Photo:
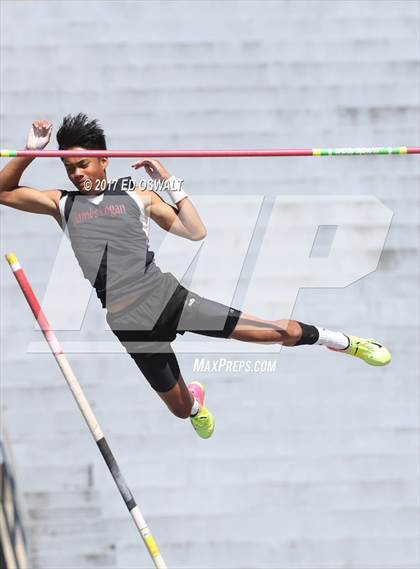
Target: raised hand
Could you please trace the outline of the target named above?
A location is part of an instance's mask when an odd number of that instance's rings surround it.
[[[37,120],[33,122],[27,138],[26,149],[31,150],[42,150],[49,143],[51,135],[52,129],[52,123],[47,120]]]

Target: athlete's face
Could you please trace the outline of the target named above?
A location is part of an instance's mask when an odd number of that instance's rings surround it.
[[[90,194],[95,194],[103,191],[104,187],[101,183],[102,180],[106,180],[106,168],[108,164],[108,158],[82,157],[65,157],[63,161],[68,177],[74,185],[81,193]],[[85,150],[79,147],[74,147],[69,150]]]

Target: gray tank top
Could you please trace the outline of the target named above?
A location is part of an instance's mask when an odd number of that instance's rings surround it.
[[[109,305],[128,296],[134,295],[140,297],[146,295],[157,283],[162,274],[154,262],[154,253],[149,250],[149,240],[148,236],[149,220],[146,216],[142,200],[134,191],[126,189],[134,186],[131,178],[127,177],[107,185],[103,192],[94,196],[87,196],[80,193],[61,190],[60,207],[63,229],[69,237],[71,245],[84,276],[92,284],[104,308]]]

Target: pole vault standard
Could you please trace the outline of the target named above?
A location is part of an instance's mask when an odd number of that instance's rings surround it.
[[[43,150],[39,151],[25,150],[12,150],[4,149],[0,150],[0,157],[98,157],[128,158],[133,157],[173,157],[247,157],[326,156],[386,155],[420,154],[420,147],[409,147],[403,146],[393,147],[387,146],[385,147],[326,148],[252,149],[231,149],[219,150],[215,149],[195,150],[84,150],[80,151],[62,150]]]
[[[51,329],[46,317],[15,254],[9,253],[6,258],[35,317],[65,378],[70,389],[110,471],[112,476],[142,538],[145,545],[157,569],[166,569],[167,567],[160,553],[156,543],[122,475],[117,463],[86,398],[54,333]]]

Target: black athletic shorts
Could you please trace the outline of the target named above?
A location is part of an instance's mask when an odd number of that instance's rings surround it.
[[[159,305],[159,293],[137,300],[122,311],[107,313],[107,321],[111,329],[126,349],[153,388],[160,393],[168,391],[178,382],[180,371],[176,357],[170,345],[178,333],[183,334],[187,331],[203,335],[224,338],[229,338],[235,327],[242,312],[236,309],[208,299],[190,291],[178,283],[166,306]]]

